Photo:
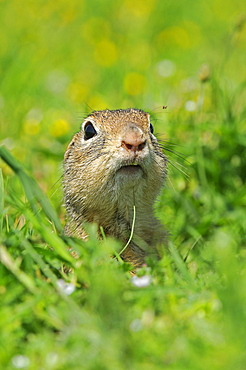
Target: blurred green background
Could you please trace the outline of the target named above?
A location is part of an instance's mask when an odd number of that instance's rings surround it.
[[[164,141],[164,150],[170,160],[167,183],[156,206],[156,213],[170,232],[170,237],[179,253],[170,247],[160,264],[153,264],[141,273],[153,276],[151,285],[144,290],[134,287],[119,265],[114,266],[107,258],[112,241],[102,248],[95,238],[81,248],[81,260],[70,277],[62,273],[60,268],[63,261],[72,263],[61,250],[67,245],[57,236],[44,211],[39,214],[30,209],[28,201],[28,184],[22,188],[18,178],[2,160],[4,187],[0,185],[0,227],[4,266],[0,266],[0,296],[4,298],[0,316],[0,360],[5,368],[81,369],[80,364],[89,369],[245,369],[246,275],[245,265],[246,201],[246,142],[245,105],[246,67],[245,2],[241,0],[164,1],[160,0],[112,0],[34,1],[0,0],[0,140],[34,177],[51,200],[63,222],[61,179],[63,154],[73,134],[78,131],[83,118],[92,110],[134,107],[150,111],[158,138]],[[77,287],[74,295],[65,299],[56,289],[55,275],[71,282]],[[119,249],[116,243],[111,249]]]
[[[48,165],[50,159],[61,159],[65,146],[74,131],[78,130],[82,117],[92,110],[138,107],[155,113],[158,120],[158,132],[164,133],[166,137],[180,145],[186,146],[189,135],[183,124],[187,116],[194,121],[194,125],[199,125],[197,114],[199,105],[203,105],[203,113],[208,120],[214,119],[219,104],[211,86],[205,88],[205,94],[201,98],[201,86],[198,72],[220,77],[221,89],[226,89],[231,97],[245,76],[245,34],[242,30],[244,2],[240,0],[190,1],[162,1],[158,0],[136,1],[60,1],[53,2],[41,1],[0,1],[0,105],[1,139],[27,166],[31,166],[36,176],[45,177],[45,182],[53,181],[54,167]],[[239,94],[231,107],[235,113],[240,113],[245,96]],[[161,107],[168,104],[168,111],[163,112]],[[175,136],[172,126],[176,125]],[[182,112],[177,121],[174,119]]]
[[[202,196],[207,185],[227,194],[229,185],[231,193],[241,187],[245,166],[242,161],[245,139],[243,142],[245,110],[245,61],[244,2],[239,0],[186,2],[153,0],[141,1],[59,1],[55,2],[39,1],[0,1],[0,103],[1,141],[33,174],[43,189],[52,198],[58,210],[62,202],[62,194],[59,180],[62,172],[63,153],[74,132],[78,131],[83,118],[92,110],[135,107],[152,112],[155,129],[160,138],[174,145],[170,148],[181,154],[182,158],[170,155],[171,162],[165,202],[170,205],[163,217],[162,206],[160,202],[160,217],[173,231],[178,206],[169,201],[186,190],[194,199]],[[8,167],[3,166],[4,174],[10,174]],[[189,175],[188,182],[182,170]],[[173,171],[174,166],[180,169]],[[177,235],[182,231],[179,227]]]

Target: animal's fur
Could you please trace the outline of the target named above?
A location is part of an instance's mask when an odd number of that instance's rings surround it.
[[[137,267],[143,264],[146,256],[150,254],[157,254],[157,246],[163,243],[166,234],[161,224],[153,215],[153,204],[163,184],[166,174],[167,159],[164,155],[155,137],[150,131],[150,118],[148,113],[137,109],[125,109],[127,110],[103,111],[96,111],[89,115],[82,124],[81,131],[75,135],[69,145],[64,158],[64,176],[63,183],[68,220],[65,230],[67,234],[83,238],[87,236],[83,228],[84,222],[95,223],[103,228],[105,235],[116,237],[126,243],[130,235],[133,218],[133,206],[136,206],[136,218],[133,239],[122,255],[123,259],[132,263]],[[84,129],[90,121],[96,131],[96,135],[89,139],[85,140],[84,135]]]

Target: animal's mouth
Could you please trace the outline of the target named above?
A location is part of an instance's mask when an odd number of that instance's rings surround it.
[[[141,174],[139,173],[143,172],[141,165],[137,164],[139,163],[134,163],[125,164],[127,165],[122,165],[117,172],[123,174],[130,175]]]

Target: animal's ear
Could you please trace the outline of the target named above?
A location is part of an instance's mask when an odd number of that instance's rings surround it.
[[[78,133],[74,135],[71,141],[68,146],[66,151],[64,155],[64,160],[67,160],[73,147],[74,147],[78,139],[80,133]]]

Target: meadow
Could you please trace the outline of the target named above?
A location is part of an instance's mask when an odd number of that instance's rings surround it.
[[[245,8],[243,0],[201,0],[197,1],[127,0],[75,0],[68,2],[61,0],[55,2],[2,0],[0,6],[0,303],[0,368],[5,369],[56,370],[79,369],[131,369],[135,370],[184,369],[246,369],[245,339],[246,335],[246,197],[245,50]],[[65,220],[62,189],[62,164],[64,152],[73,134],[78,131],[83,118],[94,109],[139,108],[150,112],[157,137],[164,142],[164,152],[169,158],[168,179],[156,205],[156,214],[170,233],[168,245],[163,246],[163,258],[158,262],[151,260],[132,278],[127,264],[109,257],[118,253],[123,247],[116,239],[97,241],[94,225],[88,228],[90,237],[87,243],[63,236]],[[78,253],[78,259],[74,259],[68,251],[68,245]],[[63,266],[70,267],[68,274]]]

